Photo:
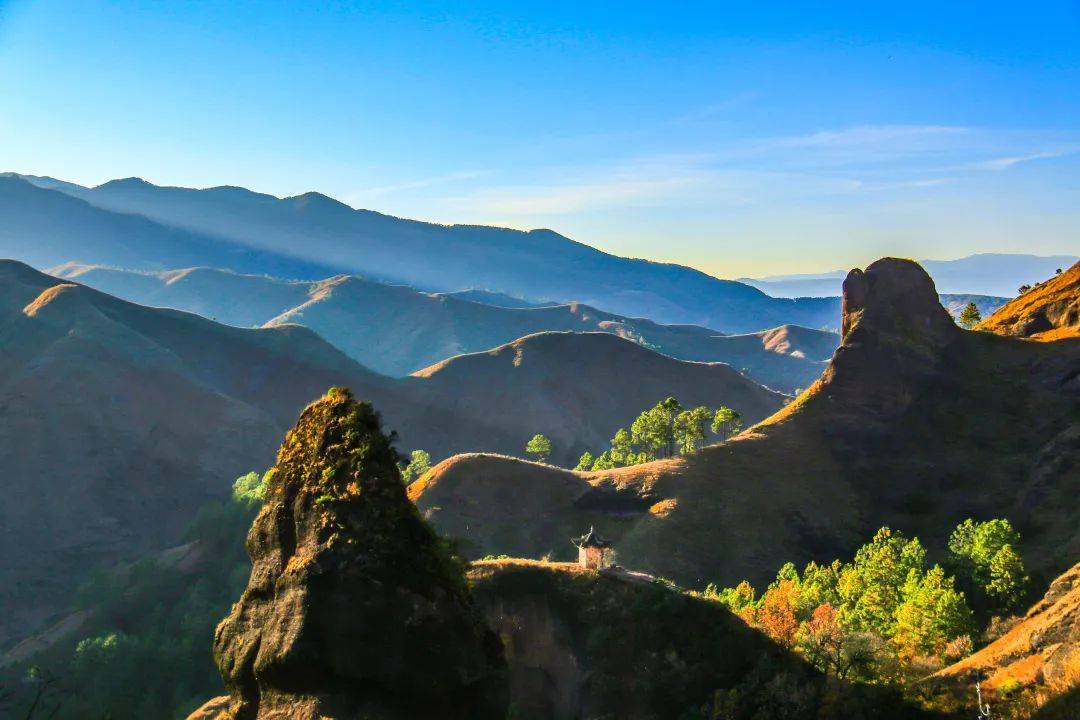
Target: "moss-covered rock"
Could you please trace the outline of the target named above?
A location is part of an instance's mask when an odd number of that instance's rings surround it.
[[[246,539],[253,567],[247,588],[215,633],[213,652],[231,697],[225,716],[237,720],[252,718],[340,719],[419,718],[502,718],[505,713],[504,661],[498,638],[484,626],[468,593],[460,560],[428,526],[405,495],[391,438],[381,431],[379,417],[369,404],[356,402],[347,390],[336,388],[304,410],[295,428],[287,434],[267,483],[267,498]]]

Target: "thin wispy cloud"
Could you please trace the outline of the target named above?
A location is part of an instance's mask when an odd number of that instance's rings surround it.
[[[808,148],[867,148],[894,147],[898,145],[909,145],[913,140],[923,144],[928,138],[934,140],[962,135],[970,132],[970,128],[964,127],[940,125],[864,125],[836,130],[820,131],[803,135],[773,138],[764,144],[777,147]]]
[[[982,171],[1003,171],[1022,163],[1061,156],[1069,151],[1034,149],[1043,139],[961,125],[866,125],[785,136],[744,139],[693,151],[614,160],[606,164],[540,168],[528,182],[481,185],[469,192],[443,197],[438,203],[455,212],[498,218],[564,216],[600,210],[643,208],[691,209],[759,206],[782,207],[846,196],[880,199],[892,193],[932,192],[939,187],[958,185]],[[1016,149],[1012,154],[986,159],[990,150]]]
[[[1049,152],[1040,152],[1023,155],[1007,156],[983,161],[973,164],[974,169],[993,171],[999,171],[1006,170],[1020,164],[1040,160],[1058,158],[1076,151],[1051,151]]]

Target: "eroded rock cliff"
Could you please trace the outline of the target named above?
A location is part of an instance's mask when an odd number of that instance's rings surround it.
[[[211,701],[196,717],[248,719],[344,720],[407,718],[503,718],[505,714],[505,665],[499,640],[483,623],[466,586],[462,564],[419,515],[406,496],[396,463],[397,456],[371,405],[354,401],[347,390],[336,389],[304,410],[295,428],[287,434],[268,482],[266,502],[249,532],[247,544],[253,567],[247,588],[214,635],[214,654],[230,697]]]

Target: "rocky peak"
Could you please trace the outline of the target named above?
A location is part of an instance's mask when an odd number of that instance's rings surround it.
[[[238,720],[287,717],[291,720],[383,718],[502,718],[505,714],[505,665],[499,640],[483,624],[466,587],[463,564],[425,522],[405,494],[390,437],[381,431],[378,415],[369,404],[354,401],[347,390],[336,389],[304,410],[295,428],[288,433],[267,480],[267,498],[247,537],[253,568],[247,588],[215,633],[214,654],[229,693],[228,709],[209,716]]]
[[[941,305],[933,281],[923,268],[913,261],[894,258],[883,258],[869,265],[865,270],[852,269],[843,283],[842,310],[842,342],[857,341],[853,334],[857,331],[866,334],[885,334],[903,337],[917,336],[923,340],[943,341],[955,334],[957,329],[949,314]]]
[[[863,270],[853,269],[844,281],[842,304],[842,342],[822,378],[824,392],[830,396],[845,394],[845,407],[856,412],[851,417],[855,426],[884,421],[890,415],[904,409],[921,391],[922,383],[939,372],[944,348],[963,334],[940,304],[932,279],[916,262],[884,257]],[[858,412],[859,407],[870,413]]]

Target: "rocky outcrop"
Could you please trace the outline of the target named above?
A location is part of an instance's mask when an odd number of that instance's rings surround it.
[[[938,371],[942,350],[959,336],[960,331],[940,303],[932,279],[916,262],[894,258],[884,258],[871,264],[865,270],[853,269],[843,283],[842,314],[842,342],[823,377],[823,386],[829,395],[843,394],[850,409],[859,408],[878,420],[894,415],[907,407],[913,396],[913,385]]]
[[[336,389],[304,410],[295,429],[287,434],[268,482],[266,502],[246,539],[253,566],[247,589],[214,634],[214,655],[230,695],[226,710],[201,709],[204,718],[308,720],[502,718],[505,714],[505,664],[498,638],[484,626],[467,590],[461,563],[425,522],[405,495],[390,437],[381,432],[379,418],[369,404],[355,402],[346,390]]]

